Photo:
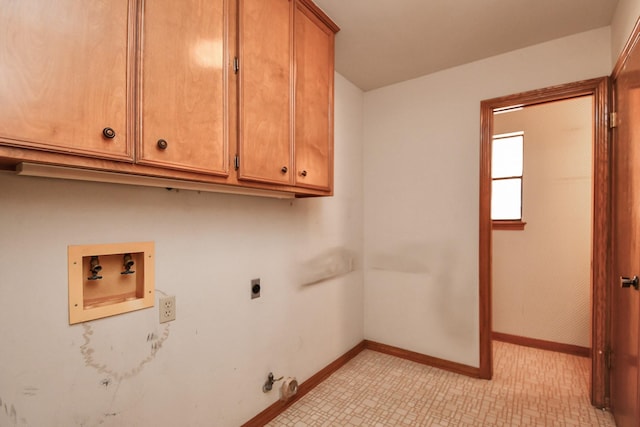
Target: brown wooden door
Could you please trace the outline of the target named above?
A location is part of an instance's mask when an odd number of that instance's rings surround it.
[[[240,179],[290,185],[293,175],[291,117],[292,34],[293,0],[240,0],[239,8],[239,175]]]
[[[295,181],[297,186],[326,190],[331,190],[333,181],[333,90],[334,32],[323,23],[304,5],[297,2],[295,17],[295,139],[295,160],[296,170]]]
[[[611,403],[613,413],[618,427],[637,427],[640,423],[639,365],[640,361],[639,331],[640,313],[640,292],[632,287],[621,287],[619,277],[627,277],[640,276],[640,119],[640,51],[637,44],[614,82],[614,91],[616,95],[617,125],[614,131],[613,148],[613,267],[614,284],[612,282],[612,338]]]
[[[38,0],[30,1],[0,0],[0,144],[29,147],[49,151],[72,153],[101,158],[132,160],[133,153],[127,127],[127,115],[130,101],[128,81],[133,62],[132,40],[129,36],[129,30],[135,17],[134,0],[58,1]]]
[[[155,0],[144,2],[143,18],[141,107],[142,133],[138,163],[216,175],[227,175],[229,166],[228,140],[227,35],[227,2],[223,0]]]

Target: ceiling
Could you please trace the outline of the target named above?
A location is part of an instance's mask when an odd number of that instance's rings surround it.
[[[421,76],[466,63],[573,34],[610,25],[617,0],[315,0],[316,4],[328,14],[342,30],[336,35],[336,71],[365,91]]]

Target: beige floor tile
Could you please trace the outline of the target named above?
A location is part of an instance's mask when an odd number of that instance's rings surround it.
[[[449,427],[506,426],[589,426],[616,427],[611,414],[591,407],[588,396],[590,359],[518,346],[500,342],[494,342],[494,377],[492,381],[479,380],[455,374],[366,349],[270,423],[269,427],[333,427],[444,426]]]

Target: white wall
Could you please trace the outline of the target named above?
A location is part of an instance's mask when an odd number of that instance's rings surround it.
[[[573,81],[607,75],[611,72],[610,33],[606,27],[490,58],[366,93],[364,100],[365,257],[365,338],[475,367],[479,365],[478,266],[479,109],[481,100]]]
[[[640,15],[640,1],[636,0],[618,0],[615,12],[611,24],[612,52],[611,51],[612,64],[615,64],[622,50],[626,44],[635,25]]]
[[[591,255],[593,108],[592,96],[527,107],[521,110],[494,116],[494,135],[524,130],[523,217],[526,227],[522,231],[493,230],[493,331],[519,336],[585,347],[590,347],[591,295],[590,269]]]
[[[289,201],[249,197],[19,177],[0,175],[0,337],[0,426],[239,426],[278,399],[277,390],[265,395],[260,389],[268,373],[295,376],[302,382],[363,339],[362,211],[362,92],[336,74],[335,197]],[[78,325],[68,326],[66,253],[68,244],[122,242],[155,241],[156,254],[156,286],[160,294],[176,295],[177,321],[159,325],[157,307]],[[304,287],[305,278],[323,275],[352,255],[354,272]],[[262,298],[250,301],[250,279],[262,278]]]

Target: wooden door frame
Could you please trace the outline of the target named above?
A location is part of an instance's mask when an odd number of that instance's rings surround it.
[[[480,376],[485,379],[491,379],[493,374],[492,339],[492,227],[490,212],[491,202],[491,144],[493,133],[493,113],[495,109],[516,106],[529,106],[589,95],[593,95],[593,157],[592,182],[593,198],[591,279],[592,287],[592,305],[591,309],[592,321],[591,353],[592,357],[591,402],[596,407],[607,407],[608,379],[605,358],[608,347],[608,317],[609,293],[607,284],[609,265],[610,211],[611,207],[610,196],[610,143],[608,122],[609,88],[609,77],[593,79],[560,85],[487,100],[481,102],[480,194],[479,218],[480,224],[479,253]]]

